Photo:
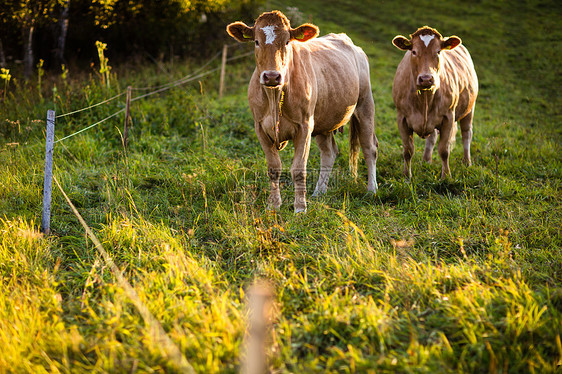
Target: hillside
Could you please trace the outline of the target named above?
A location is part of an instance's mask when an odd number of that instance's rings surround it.
[[[48,78],[39,84],[12,84],[2,103],[0,143],[0,342],[0,373],[180,372],[178,364],[199,373],[232,373],[240,370],[246,332],[247,298],[252,283],[266,282],[273,291],[270,336],[265,347],[272,372],[279,373],[480,373],[556,373],[562,366],[562,125],[562,101],[556,89],[562,76],[560,47],[562,7],[557,1],[529,1],[513,6],[508,1],[450,2],[420,1],[414,6],[399,2],[291,1],[269,5],[320,27],[320,33],[345,32],[369,55],[376,110],[376,131],[380,144],[377,195],[367,194],[365,165],[360,162],[360,177],[355,182],[348,172],[348,129],[336,139],[340,150],[326,196],[310,199],[320,162],[317,146],[312,144],[308,166],[308,213],[293,214],[293,188],[289,173],[292,145],[283,150],[283,205],[279,211],[267,211],[268,184],[265,159],[255,134],[245,92],[254,64],[251,56],[235,59],[228,63],[225,96],[218,98],[218,72],[132,102],[132,125],[128,149],[121,144],[123,114],[55,144],[54,176],[137,295],[135,300],[91,241],[58,188],[53,182],[52,235],[39,233],[43,195],[44,129],[47,108],[63,115],[123,94],[132,85],[135,98],[195,73],[219,68],[220,57],[210,61],[176,61],[145,66],[115,66],[108,82],[98,72],[98,61],[94,73],[71,73],[69,78]],[[417,137],[410,184],[402,178],[402,149],[391,92],[393,75],[403,54],[390,43],[395,34],[408,35],[426,23],[446,35],[459,35],[472,54],[480,84],[474,123],[471,167],[463,167],[460,135],[450,161],[452,177],[442,181],[436,151],[431,165],[421,164],[423,141]],[[85,112],[57,118],[55,139],[61,139],[125,108],[123,95]],[[251,46],[230,46],[232,58],[253,51]],[[147,319],[138,306],[145,306],[155,319]],[[170,353],[177,347],[184,361]],[[155,333],[161,326],[168,339]]]

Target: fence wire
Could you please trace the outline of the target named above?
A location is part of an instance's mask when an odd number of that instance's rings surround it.
[[[151,95],[162,92],[186,83],[199,79],[219,70],[221,68],[219,67],[200,74],[196,76],[190,77],[190,78],[174,82],[173,84],[167,87],[165,87],[131,99],[131,102],[133,102]]]
[[[179,348],[170,338],[165,331],[160,323],[141,300],[136,291],[124,276],[122,272],[105,250],[97,238],[91,230],[65,192],[62,188],[57,179],[53,176],[54,181],[73,212],[85,230],[88,236],[110,269],[119,284],[144,320],[157,346],[163,356],[173,364],[178,372],[187,373],[195,373],[194,369],[187,360]],[[157,87],[131,88],[137,91],[155,89],[152,92],[130,99],[129,103],[140,99],[207,76],[219,70],[220,67],[203,72],[204,69],[222,53],[220,52],[214,56],[205,64],[193,73],[176,81]],[[126,94],[127,90],[103,101],[81,109],[55,116],[55,118],[61,118],[82,112],[110,102]],[[126,111],[126,107],[91,125],[84,128],[74,133],[57,140],[53,144],[63,141],[90,129]],[[252,52],[226,59],[230,61],[246,57],[255,52]]]
[[[152,95],[163,92],[170,89],[193,81],[202,78],[220,70],[220,67],[201,72],[222,54],[221,50],[214,55],[202,66],[195,71],[180,79],[163,85],[150,87],[131,88],[132,91],[137,91],[154,90],[145,94],[132,98],[129,102],[133,102]],[[81,109],[76,110],[71,112],[58,115],[54,118],[61,118],[82,112],[110,102],[128,93],[125,91],[108,99]],[[92,128],[125,111],[127,109],[122,109],[97,122],[74,133],[57,140],[53,143],[55,144],[72,137]],[[247,57],[254,54],[254,50],[240,55],[227,58],[226,61],[231,61]]]
[[[126,92],[123,92],[111,98],[96,104],[90,105],[92,106],[87,107],[64,114],[58,115],[54,118],[59,118],[67,116],[81,112],[107,103],[112,101],[126,94]]]
[[[54,144],[67,139],[87,130],[92,128],[119,114],[125,111],[125,109],[122,109],[101,120],[93,124],[74,133],[60,139],[54,142]]]
[[[163,88],[192,77],[197,74],[204,70],[207,66],[211,64],[215,59],[219,57],[222,52],[220,51],[219,51],[212,57],[202,66],[194,72],[187,75],[181,78],[174,82],[170,82],[159,86],[146,87],[136,88],[130,88],[134,91],[147,90],[157,90]]]

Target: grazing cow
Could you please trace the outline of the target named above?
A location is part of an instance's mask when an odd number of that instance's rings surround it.
[[[393,84],[393,98],[397,111],[397,122],[403,144],[404,174],[407,178],[411,178],[411,159],[414,152],[413,131],[426,140],[423,160],[429,163],[439,130],[438,150],[442,161],[442,178],[450,175],[449,164],[450,144],[454,142],[457,129],[455,121],[459,122],[462,133],[464,152],[463,162],[471,166],[470,149],[474,108],[478,90],[478,81],[470,55],[457,36],[443,38],[437,30],[424,25],[408,38],[398,35],[392,41],[396,47],[406,52],[397,69]]]
[[[371,90],[368,61],[365,53],[344,34],[331,34],[315,39],[319,31],[315,25],[307,24],[292,29],[286,16],[277,10],[260,15],[252,28],[239,21],[228,25],[227,32],[239,42],[254,41],[256,66],[248,87],[248,99],[255,123],[255,131],[266,157],[271,190],[268,206],[277,210],[281,204],[279,185],[281,166],[279,152],[289,140],[293,141],[295,150],[291,171],[295,192],[294,208],[296,213],[306,211],[306,166],[312,137],[315,136],[321,155],[321,169],[313,197],[326,192],[328,181],[338,150],[333,133],[350,120],[350,165],[352,172],[356,176],[358,149],[360,143],[368,168],[368,190],[376,193],[376,165],[378,141],[374,132],[374,103]]]

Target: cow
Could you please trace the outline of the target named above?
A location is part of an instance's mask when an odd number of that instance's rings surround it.
[[[435,29],[425,26],[420,28],[408,38],[401,35],[396,36],[391,42],[398,48],[406,52],[398,66],[393,83],[393,98],[397,111],[397,123],[403,143],[404,174],[407,179],[411,178],[411,161],[414,151],[413,131],[426,140],[423,161],[430,163],[433,150],[439,132],[438,151],[442,161],[441,179],[450,176],[449,161],[450,147],[454,141],[457,130],[456,121],[460,124],[464,150],[463,161],[467,166],[471,165],[470,147],[473,133],[472,125],[476,98],[478,93],[478,81],[472,60],[468,51],[461,43],[461,39],[456,36],[445,38]]]
[[[310,148],[311,138],[315,136],[321,157],[321,168],[313,197],[326,193],[329,177],[338,151],[333,132],[350,121],[350,166],[353,176],[357,176],[357,161],[360,144],[368,169],[367,191],[377,192],[376,167],[378,143],[374,129],[374,103],[371,90],[368,61],[365,53],[344,34],[331,34],[317,38],[319,31],[317,26],[307,23],[293,29],[287,17],[278,10],[261,14],[252,28],[241,22],[234,22],[227,26],[227,33],[240,42],[254,42],[256,67],[248,85],[248,100],[255,124],[255,131],[266,158],[270,185],[269,208],[278,209],[282,206],[279,185],[282,167],[279,153],[290,139],[294,146],[294,155],[291,170],[295,191],[294,206],[295,213],[306,212],[306,166]]]

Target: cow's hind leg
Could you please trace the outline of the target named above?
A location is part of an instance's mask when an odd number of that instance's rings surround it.
[[[376,167],[376,163],[378,155],[378,140],[375,133],[374,119],[375,111],[374,102],[371,94],[360,99],[351,120],[350,127],[351,144],[353,149],[353,144],[358,140],[361,146],[368,170],[368,181],[367,188],[369,192],[377,192]]]
[[[463,162],[468,166],[472,165],[471,158],[470,149],[473,132],[473,120],[474,106],[471,111],[464,117],[460,121],[459,119],[459,124],[461,128],[461,132],[462,136],[464,153],[463,156]]]
[[[333,131],[325,135],[321,134],[316,136],[316,141],[320,151],[321,159],[321,164],[319,176],[316,187],[312,196],[315,197],[325,193],[327,190],[328,183],[333,166],[338,152],[338,148],[333,135]]]
[[[425,147],[423,157],[423,161],[429,163],[431,163],[432,155],[433,150],[436,143],[438,131],[439,130],[435,129],[432,134],[428,136],[425,142]]]
[[[442,171],[441,178],[444,179],[449,176],[450,176],[449,159],[452,140],[453,140],[456,132],[456,129],[454,115],[452,115],[445,118],[440,131],[438,146],[438,150],[442,161]]]

